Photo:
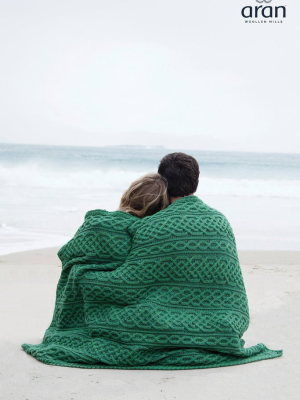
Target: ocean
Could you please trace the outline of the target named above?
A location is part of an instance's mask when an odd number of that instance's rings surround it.
[[[117,209],[122,194],[132,181],[148,172],[156,172],[160,159],[169,152],[177,151],[160,147],[124,146],[97,147],[45,146],[35,145],[0,144],[0,255],[20,251],[62,245],[70,239],[84,220],[84,215],[88,210],[100,208],[112,211]],[[201,171],[199,185],[196,195],[209,205],[224,213],[232,226],[235,234],[238,250],[300,250],[300,154],[224,152],[182,150],[198,159]]]

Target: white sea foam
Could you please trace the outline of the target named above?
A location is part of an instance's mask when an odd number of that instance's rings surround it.
[[[78,211],[78,208],[77,207],[73,207],[59,206],[53,206],[52,209],[53,210],[59,213],[76,213],[74,212]]]
[[[85,170],[71,169],[64,169],[62,170],[54,168],[53,169],[42,167],[37,164],[30,163],[20,166],[9,167],[5,166],[0,166],[0,183],[2,186],[17,187],[40,188],[56,188],[71,189],[75,188],[88,189],[113,189],[117,187],[125,187],[138,177],[146,173],[142,171],[140,172],[118,170],[92,169]]]
[[[19,229],[2,223],[0,226],[0,255],[8,254],[16,252],[49,247],[56,246],[60,246],[67,242],[70,238],[70,237],[57,234],[51,234],[35,230],[27,229]]]
[[[264,179],[230,179],[222,178],[224,179],[210,178],[200,178],[197,194],[214,195],[233,196],[256,197],[265,197],[300,198],[300,180],[278,180],[272,179],[268,180]]]
[[[61,169],[43,167],[37,164],[30,163],[25,165],[9,167],[5,166],[0,166],[0,182],[1,186],[15,187],[65,189],[90,189],[107,190],[126,189],[133,180],[140,176],[144,175],[148,171],[129,171],[118,169],[88,169],[84,170],[72,169]],[[240,179],[226,178],[200,177],[198,192],[199,195],[212,195],[235,196],[258,197],[267,197],[300,198],[300,180],[290,179],[291,180],[268,179]]]

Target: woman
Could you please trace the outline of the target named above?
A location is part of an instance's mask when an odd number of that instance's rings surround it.
[[[155,173],[150,173],[133,182],[123,195],[120,202],[119,210],[112,212],[104,210],[94,210],[87,212],[84,223],[78,230],[73,238],[59,250],[58,255],[62,263],[62,273],[57,287],[55,308],[52,322],[46,332],[42,343],[37,345],[23,344],[22,346],[25,351],[40,360],[48,364],[60,365],[58,354],[62,355],[61,360],[68,361],[72,364],[86,362],[86,356],[81,352],[68,351],[70,343],[74,344],[75,340],[83,349],[88,344],[91,333],[89,317],[86,311],[86,302],[90,300],[90,286],[84,283],[90,272],[96,273],[95,280],[105,280],[105,274],[113,271],[122,266],[131,248],[132,238],[128,231],[131,225],[142,218],[150,216],[165,208],[169,205],[166,180],[160,175]],[[94,297],[97,303],[109,302],[109,294],[106,293],[106,299]],[[78,334],[79,327],[85,334]],[[87,292],[89,292],[89,300],[87,300]]]
[[[131,246],[131,237],[127,231],[130,225],[135,222],[137,218],[143,218],[152,215],[168,206],[169,202],[166,180],[160,174],[154,173],[150,173],[133,182],[122,196],[118,210],[113,212],[99,209],[87,212],[84,222],[75,235],[74,238],[59,250],[58,255],[62,262],[63,270],[69,266],[80,262],[85,264],[95,258],[105,261],[114,262],[118,262],[123,261],[127,256]]]

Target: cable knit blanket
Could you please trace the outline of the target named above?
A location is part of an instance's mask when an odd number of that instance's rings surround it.
[[[84,223],[71,241],[61,248],[58,254],[62,262],[62,273],[58,284],[55,309],[52,323],[46,332],[42,343],[37,345],[22,344],[25,351],[46,364],[74,367],[91,368],[154,369],[184,369],[229,366],[278,357],[282,355],[282,351],[269,350],[263,343],[246,349],[242,337],[249,324],[249,315],[247,299],[232,229],[223,214],[209,207],[195,196],[189,196],[178,200],[167,208],[150,217],[138,219],[122,211],[112,212],[96,210],[87,213]]]

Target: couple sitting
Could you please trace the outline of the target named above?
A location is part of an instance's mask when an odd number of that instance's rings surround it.
[[[217,367],[247,363],[281,356],[282,351],[269,350],[263,343],[245,349],[242,337],[249,324],[248,304],[232,229],[223,214],[211,208],[194,195],[198,185],[199,169],[197,161],[192,157],[182,153],[172,153],[163,158],[158,169],[159,174],[151,174],[133,183],[123,196],[118,211],[93,210],[87,213],[83,224],[72,239],[60,249],[58,254],[62,262],[62,272],[57,288],[54,316],[41,344],[36,345],[22,344],[24,350],[46,364],[87,368],[158,369],[183,369]]]

